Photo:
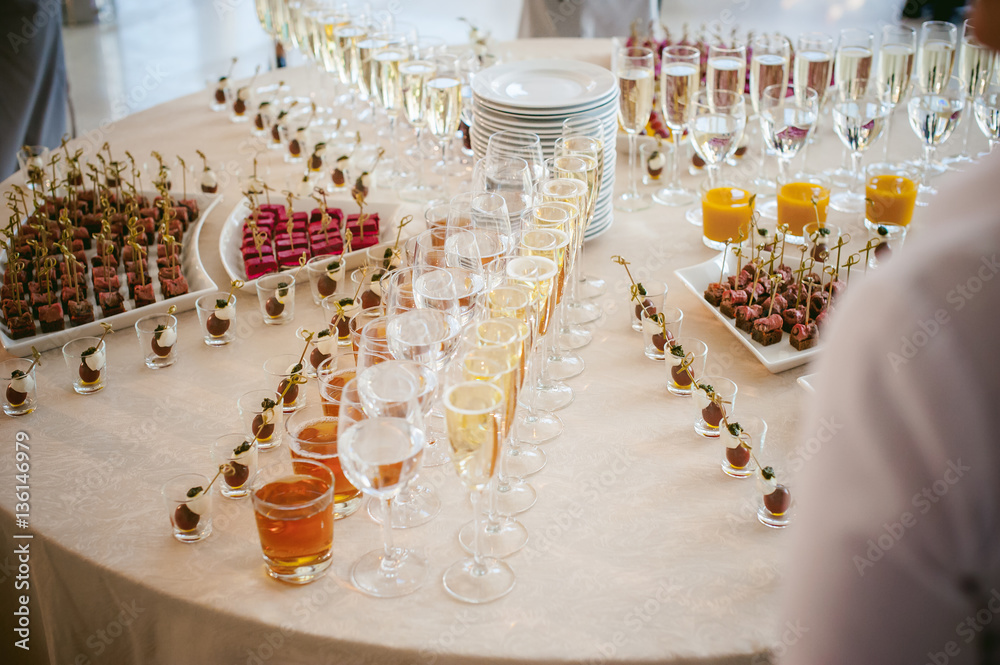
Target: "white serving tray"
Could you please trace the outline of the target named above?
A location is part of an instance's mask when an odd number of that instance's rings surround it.
[[[158,301],[151,305],[130,309],[109,317],[103,317],[93,295],[88,298],[94,305],[95,322],[69,327],[62,331],[41,334],[14,340],[7,335],[6,327],[0,324],[0,341],[8,352],[16,356],[29,356],[33,345],[40,352],[60,347],[70,340],[87,336],[99,336],[103,333],[102,322],[111,324],[115,330],[131,327],[139,319],[150,314],[166,313],[170,306],[175,306],[178,313],[195,308],[195,301],[203,295],[217,291],[217,286],[205,270],[198,249],[198,242],[202,226],[215,206],[220,202],[222,196],[196,193],[191,196],[198,202],[199,216],[196,222],[190,226],[184,236],[181,256],[182,272],[189,285],[189,293],[173,298]],[[7,262],[5,253],[0,259],[0,269]],[[157,192],[141,192],[144,196],[155,197]],[[120,291],[127,295],[127,286],[123,281]],[[89,259],[94,250],[87,250]],[[88,292],[93,294],[93,287],[89,286]],[[126,298],[127,308],[132,301]],[[157,276],[151,275],[155,282]]]
[[[754,341],[749,334],[737,328],[734,319],[730,319],[721,313],[719,309],[705,300],[703,294],[709,284],[718,280],[722,270],[723,255],[721,251],[716,257],[705,262],[685,268],[675,270],[675,273],[703,305],[710,310],[717,319],[722,322],[739,341],[772,373],[778,373],[805,364],[815,357],[821,348],[820,344],[802,352],[789,345],[787,332],[779,343],[768,346],[764,346]],[[736,258],[729,253],[727,257],[726,276],[734,274],[736,265]]]
[[[243,223],[250,212],[249,201],[243,197],[233,208],[225,221],[220,234],[219,249],[221,260],[230,280],[239,280],[244,282],[244,288],[254,288],[257,279],[247,280],[241,249]],[[403,217],[400,213],[401,204],[370,202],[366,204],[366,213],[379,215],[379,245],[394,242],[399,220]],[[357,267],[363,263],[368,248],[353,251],[345,255],[347,269]],[[358,208],[354,201],[329,200],[327,205],[332,208],[341,208],[346,215],[355,214]],[[417,227],[423,228],[423,224],[413,224],[404,228],[401,241],[414,234]],[[308,212],[317,207],[311,200],[309,205],[302,203],[301,207],[295,207],[294,212]],[[293,274],[297,274],[298,268],[287,269]]]

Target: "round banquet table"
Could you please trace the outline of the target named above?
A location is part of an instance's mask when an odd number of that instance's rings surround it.
[[[756,483],[728,478],[720,472],[721,444],[695,435],[693,403],[667,394],[665,364],[644,358],[640,336],[629,328],[628,280],[609,256],[624,255],[638,280],[659,278],[669,283],[669,302],[685,311],[684,334],[698,336],[709,344],[708,373],[729,376],[739,385],[737,413],[758,414],[768,422],[767,457],[792,470],[809,456],[798,444],[797,417],[805,392],[795,383],[806,367],[771,375],[672,273],[712,257],[697,228],[684,221],[684,209],[653,206],[644,212],[617,215],[611,231],[587,243],[584,269],[607,280],[607,294],[598,300],[606,315],[593,326],[593,343],[581,350],[587,371],[571,381],[576,401],[559,413],[565,424],[563,436],[543,446],[549,464],[530,480],[538,492],[537,505],[519,517],[530,533],[527,547],[508,559],[518,578],[512,594],[479,607],[451,600],[440,583],[442,570],[464,555],[455,535],[472,514],[465,491],[449,465],[426,469],[421,476],[440,492],[444,509],[431,524],[395,533],[397,544],[422,551],[430,562],[433,577],[413,595],[391,600],[376,600],[350,589],[350,564],[381,543],[379,527],[362,512],[336,524],[333,565],[326,578],[301,588],[277,583],[264,573],[250,502],[215,499],[213,536],[189,546],[172,539],[159,488],[173,474],[212,469],[209,442],[217,435],[238,429],[236,397],[263,384],[262,362],[276,352],[297,352],[296,326],[319,327],[323,314],[300,288],[294,325],[263,326],[254,292],[238,291],[238,340],[222,348],[205,346],[194,310],[179,314],[179,360],[172,368],[155,372],[144,368],[134,335],[128,328],[108,337],[109,383],[102,393],[86,397],[73,394],[59,350],[44,352],[38,374],[38,411],[19,419],[4,418],[0,465],[0,528],[5,542],[1,579],[4,601],[3,662],[100,663],[415,663],[755,663],[789,637],[777,609],[786,532],[765,528],[756,520]],[[202,149],[212,160],[249,171],[248,127],[208,110],[205,91],[124,118],[89,138],[110,142],[115,153],[182,155],[195,164],[194,149]],[[609,65],[610,40],[538,40],[504,45],[515,57],[573,57]],[[217,251],[220,226],[241,195],[233,177],[222,187],[223,201],[204,223],[199,249],[207,271],[220,286],[229,283]],[[30,436],[30,530],[17,529],[14,520],[15,433]],[[30,653],[12,648],[14,596],[30,595]],[[811,160],[835,164],[841,150],[825,119],[820,141],[810,148]],[[16,546],[29,544],[30,590],[15,590]],[[915,150],[915,141],[898,117],[894,149]],[[296,84],[306,79],[304,71],[282,71],[280,76]],[[371,201],[396,201],[394,192],[375,189]],[[617,182],[626,183],[625,158],[620,153]],[[287,452],[262,452],[263,464]]]

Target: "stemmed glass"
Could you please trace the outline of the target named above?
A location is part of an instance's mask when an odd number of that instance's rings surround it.
[[[442,55],[434,58],[437,69],[434,75],[425,83],[426,105],[426,119],[431,135],[438,140],[442,157],[434,167],[434,172],[442,177],[442,190],[449,192],[451,179],[456,175],[456,170],[450,158],[448,149],[459,126],[462,107],[461,93],[462,81],[457,69],[457,58]]]
[[[389,359],[362,369],[360,362],[357,378],[358,391],[363,407],[369,412],[381,409],[382,393],[388,392],[390,397],[400,389],[399,384],[403,380],[415,386],[417,393],[415,398],[421,410],[421,418],[426,422],[437,395],[438,382],[434,372],[425,366],[414,362]],[[440,512],[440,499],[432,486],[421,485],[417,483],[419,472],[405,485],[393,501],[392,528],[407,528],[419,526],[428,522]],[[369,502],[368,511],[373,520],[381,524],[383,516],[380,503]],[[423,457],[428,457],[426,444]]]
[[[946,87],[952,76],[958,41],[958,31],[955,25],[942,21],[926,21],[921,26],[917,59],[917,85],[924,94],[936,94]],[[939,175],[949,168],[939,161],[932,162],[928,175]],[[927,170],[926,164],[922,164],[922,169]]]
[[[489,137],[485,158],[498,157],[514,157],[524,159],[529,167],[533,186],[537,186],[544,173],[543,155],[540,137],[536,133],[513,130],[497,131]]]
[[[689,126],[689,135],[694,149],[705,162],[708,175],[708,189],[718,188],[720,165],[733,155],[742,138],[746,122],[745,106],[742,93],[720,89],[714,91],[708,90],[700,92],[695,101],[694,117]],[[700,226],[702,221],[701,206],[695,206],[685,215],[689,222]]]
[[[1000,87],[992,86],[985,91],[983,95],[976,99],[974,105],[974,111],[977,123],[981,130],[988,140],[991,153],[1000,141]]]
[[[916,50],[916,34],[913,29],[905,26],[890,25],[882,28],[881,42],[877,72],[877,83],[887,90],[887,100],[889,111],[886,121],[883,161],[888,163],[890,146],[893,114],[900,101],[908,94],[912,76],[914,54]]]
[[[653,200],[658,203],[670,206],[678,206],[690,204],[695,199],[695,193],[681,184],[679,178],[679,166],[683,133],[693,117],[694,108],[693,103],[700,87],[700,50],[690,46],[669,46],[664,48],[661,56],[660,107],[665,123],[671,131],[671,136],[674,147],[674,156],[669,182],[653,194]]]
[[[908,114],[911,127],[923,145],[923,155],[920,186],[918,190],[917,205],[926,206],[929,198],[938,192],[928,183],[937,147],[947,141],[960,121],[965,100],[965,88],[959,77],[952,77],[946,86],[938,86],[937,92],[932,93],[925,90],[913,95],[908,104]]]
[[[818,94],[813,90],[806,90],[802,95],[788,96],[787,84],[778,84],[767,87],[763,90],[759,104],[759,114],[764,142],[768,152],[776,155],[778,163],[778,179],[779,187],[788,181],[788,168],[791,161],[804,146],[818,117]],[[774,201],[761,206],[761,215],[777,218],[777,201]]]
[[[531,292],[531,305],[525,313],[527,325],[532,334],[529,349],[529,386],[536,384],[540,360],[534,350],[540,339],[547,332],[549,299],[553,297],[554,281],[558,273],[558,266],[550,259],[539,256],[519,256],[510,260],[507,265],[508,277],[512,282],[527,287]],[[527,443],[540,444],[555,438],[563,432],[563,423],[555,414],[537,409],[532,400],[526,400],[526,413],[519,417],[516,426],[518,439]]]
[[[982,95],[994,76],[995,53],[979,42],[976,38],[970,21],[966,20],[963,27],[963,34],[959,56],[959,76],[964,87],[965,97],[965,107],[962,113],[967,116],[972,112],[974,100]],[[942,160],[945,164],[976,161],[968,153],[968,145],[971,122],[966,122],[962,142],[962,149],[958,155]]]
[[[534,195],[533,175],[530,165],[523,158],[498,155],[491,155],[478,161],[474,170],[472,192],[494,193],[500,195],[505,201],[511,227],[515,231],[520,228],[522,212],[533,203]]]
[[[727,91],[742,95],[745,87],[746,77],[747,54],[745,45],[736,45],[729,47],[719,44],[711,44],[709,48],[707,59],[706,88],[708,92]]]
[[[865,195],[863,191],[861,175],[861,160],[863,155],[882,135],[889,110],[886,91],[875,82],[866,80],[847,80],[838,85],[832,114],[835,133],[841,141],[851,152],[852,167],[849,190],[831,195],[829,206],[839,211],[850,213],[863,213],[865,209]]]
[[[475,541],[472,557],[458,562],[445,571],[443,580],[446,591],[457,599],[471,603],[486,603],[506,595],[514,587],[514,572],[500,559],[482,556],[481,535],[483,531],[483,493],[492,479],[499,446],[504,393],[497,385],[486,381],[463,381],[447,387],[444,399],[449,439],[453,462],[459,477],[469,490],[476,518]]]
[[[606,136],[605,128],[599,119],[591,117],[574,117],[563,120],[562,131],[562,137],[585,136],[598,142],[598,165],[594,187],[587,206],[580,206],[587,209],[587,213],[581,221],[582,225],[578,263],[582,265],[583,259],[583,235],[591,220],[604,183],[605,165],[605,154],[608,149],[608,139],[610,138],[613,147],[614,136]],[[606,284],[604,280],[598,277],[584,274],[581,270],[575,279],[580,282],[573,300],[577,298],[590,299],[598,297],[604,294],[606,290]]]
[[[393,415],[374,415],[381,410],[366,411],[359,397],[357,379],[353,379],[344,386],[339,410],[338,450],[344,472],[353,485],[382,504],[383,548],[363,555],[352,567],[351,580],[359,590],[376,597],[396,597],[411,593],[422,585],[428,574],[428,562],[413,551],[394,546],[392,531],[392,501],[417,472],[425,441],[415,385],[397,382],[401,390],[383,398],[384,411]]]
[[[871,70],[873,55],[874,36],[870,31],[858,29],[846,29],[840,31],[834,66],[834,83],[838,90],[854,81],[860,90],[849,89],[848,93],[853,96],[863,93],[871,76]],[[841,167],[828,170],[824,174],[832,179],[833,183],[840,187],[852,187],[857,172],[847,168],[848,149],[844,148]]]
[[[834,54],[833,39],[824,33],[808,32],[799,35],[794,61],[793,89],[796,96],[800,99],[810,88],[818,94],[817,104],[820,114],[806,145],[802,151],[804,163],[809,164],[807,153],[809,144],[813,143],[819,126],[826,97],[830,85]]]
[[[751,45],[752,53],[750,68],[750,97],[753,113],[759,116],[761,111],[761,102],[765,90],[772,85],[780,86],[783,90],[787,89],[789,74],[790,44],[784,36],[763,34],[755,37]],[[761,174],[753,181],[759,191],[770,191],[775,189],[775,182],[769,178],[763,170],[766,165],[762,164]],[[765,141],[764,147],[766,154],[774,154],[772,146]]]
[[[400,64],[400,87],[402,94],[402,106],[405,118],[415,133],[415,143],[411,153],[418,161],[416,182],[402,189],[400,195],[404,200],[416,202],[427,202],[442,195],[442,190],[426,185],[422,165],[424,157],[422,149],[422,133],[427,124],[426,115],[426,84],[434,75],[437,69],[434,63],[428,59],[414,59]]]
[[[376,35],[376,40],[387,45],[376,50],[372,55],[375,65],[374,75],[377,82],[374,86],[378,101],[388,117],[391,151],[390,159],[392,166],[388,173],[387,186],[398,187],[410,174],[403,169],[400,154],[397,128],[399,115],[403,105],[403,97],[400,74],[400,65],[409,59],[410,51],[403,33],[384,32]]]
[[[615,208],[627,212],[634,212],[648,208],[649,202],[638,191],[636,174],[637,170],[637,135],[646,127],[652,111],[654,84],[653,54],[650,49],[638,47],[629,47],[618,50],[615,75],[616,74],[620,91],[618,115],[619,123],[628,135],[629,151],[628,188],[616,199]]]

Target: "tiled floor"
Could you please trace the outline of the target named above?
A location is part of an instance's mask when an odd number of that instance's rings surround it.
[[[266,68],[274,57],[271,42],[258,25],[253,0],[114,0],[116,20],[108,24],[64,28],[67,63],[78,134],[94,128],[102,123],[203,88],[208,79],[225,73],[233,56],[238,58],[235,76],[250,75],[258,64]],[[793,37],[802,30],[822,30],[834,35],[839,28],[861,26],[877,32],[880,25],[894,20],[900,3],[886,0],[662,0],[662,18],[673,33],[679,35],[685,23],[695,32],[705,25],[709,32],[730,33],[736,25],[745,30],[778,31]],[[376,9],[383,8],[393,12],[399,20],[414,23],[421,34],[438,36],[453,44],[466,40],[467,27],[457,19],[464,15],[502,41],[516,37],[521,6],[518,0],[384,0],[370,3]],[[578,7],[586,0],[573,0]]]

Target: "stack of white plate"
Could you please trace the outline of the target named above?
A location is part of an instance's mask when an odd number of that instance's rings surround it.
[[[474,120],[471,133],[472,147],[478,157],[484,157],[490,135],[501,130],[516,130],[536,133],[540,136],[544,158],[552,158],[555,140],[562,136],[562,124],[567,118],[592,117],[599,118],[604,128],[604,165],[603,182],[598,197],[593,218],[585,234],[588,239],[605,232],[613,222],[612,194],[615,179],[618,89],[614,75],[603,67],[579,61],[560,59],[536,59],[505,63],[488,68],[478,73],[472,80]]]

